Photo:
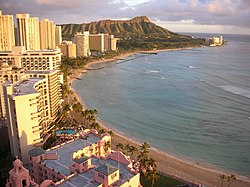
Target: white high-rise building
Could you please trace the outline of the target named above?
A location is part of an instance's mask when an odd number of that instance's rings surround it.
[[[2,11],[0,11],[0,51],[11,51],[13,46],[15,46],[14,26],[13,15],[2,15]]]
[[[76,55],[80,57],[84,56],[88,56],[90,55],[89,40],[89,31],[86,31],[82,33],[80,32],[79,32],[75,35],[76,51]]]
[[[17,39],[18,43],[17,45],[21,46],[25,46],[26,50],[40,50],[40,40],[39,25],[39,21],[37,17],[30,18],[29,15],[30,14],[16,14],[17,24]]]

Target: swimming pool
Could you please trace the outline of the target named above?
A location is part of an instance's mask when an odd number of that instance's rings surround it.
[[[75,130],[73,129],[66,129],[64,130],[58,130],[56,131],[56,135],[61,135],[65,134],[66,135],[70,135],[75,134]]]

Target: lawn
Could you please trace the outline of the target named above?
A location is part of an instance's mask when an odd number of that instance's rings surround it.
[[[154,187],[176,187],[178,185],[182,185],[184,186],[185,184],[181,182],[164,175],[158,173],[159,177],[160,176],[159,180],[156,181],[154,185]],[[145,176],[141,175],[140,178],[141,185],[144,187],[151,187],[151,181],[148,181]]]

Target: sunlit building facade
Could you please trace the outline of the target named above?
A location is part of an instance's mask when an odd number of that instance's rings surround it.
[[[2,11],[0,9],[0,51],[8,51],[12,50],[12,47],[15,46],[15,42],[14,27],[13,15],[2,15]]]
[[[16,14],[17,24],[17,41],[18,41],[17,45],[20,46],[25,46],[25,49],[28,50],[40,50],[40,38],[39,25],[39,21],[38,17],[34,17],[30,18],[29,14]]]

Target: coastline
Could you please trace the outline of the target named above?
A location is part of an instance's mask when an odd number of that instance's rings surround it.
[[[226,172],[214,169],[212,169],[204,164],[200,163],[195,164],[175,157],[167,153],[162,151],[155,148],[151,148],[149,155],[157,160],[157,167],[158,171],[164,174],[189,181],[189,182],[201,184],[207,186],[221,186],[220,174],[225,174],[229,175],[231,172],[226,173]],[[94,61],[89,63],[81,69],[77,70],[73,72],[69,79],[70,87],[79,101],[83,104],[83,108],[86,109],[85,102],[77,95],[77,91],[72,88],[72,84],[75,79],[79,78],[84,76],[84,70],[88,69],[92,64],[110,62],[129,57],[129,56],[140,53],[145,51],[141,51],[139,52],[134,52],[122,54],[113,58]],[[105,124],[105,123],[98,119],[99,124],[106,129],[109,129],[115,132],[115,135],[112,141],[112,149],[115,149],[115,145],[119,143],[127,144],[128,143],[137,147],[144,142],[141,142],[131,137],[126,137],[126,135],[109,128]],[[231,186],[250,186],[250,179],[236,175],[237,181],[232,182]],[[171,51],[179,50],[192,49],[193,48],[181,48],[177,49],[173,49],[150,51],[146,51],[148,53],[152,52]],[[223,181],[226,183],[226,180]]]

